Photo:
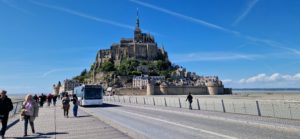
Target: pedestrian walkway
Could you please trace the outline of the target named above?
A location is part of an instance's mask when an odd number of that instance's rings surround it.
[[[29,125],[28,134],[27,138],[44,138],[67,139],[81,139],[86,138],[84,139],[94,138],[101,139],[99,138],[108,139],[106,138],[115,139],[126,139],[130,138],[125,134],[114,128],[104,123],[98,119],[94,117],[79,109],[78,114],[79,112],[79,117],[73,117],[71,109],[70,108],[69,118],[65,118],[63,115],[63,111],[60,106],[55,107],[53,106],[49,107],[40,108],[39,114],[39,118],[38,116],[35,121],[35,125],[36,133],[34,134],[31,133],[31,129]],[[6,138],[23,138],[24,128],[24,121],[20,121],[9,129],[6,134]]]

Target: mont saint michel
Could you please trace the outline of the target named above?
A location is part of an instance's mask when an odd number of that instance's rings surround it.
[[[61,85],[60,81],[57,85],[54,85],[54,89],[56,93],[73,90],[74,86],[82,84],[100,84],[106,88],[107,92],[122,95],[184,95],[190,93],[198,95],[210,95],[231,94],[231,89],[224,89],[224,86],[221,80],[216,76],[201,76],[189,71],[184,67],[174,64],[169,60],[168,55],[164,47],[159,47],[154,37],[149,33],[143,33],[143,32],[140,26],[140,21],[138,11],[137,13],[135,27],[132,38],[122,38],[119,43],[113,43],[109,49],[102,49],[98,51],[95,62],[91,66],[90,70],[84,70],[80,75],[75,77],[71,80],[65,80]]]

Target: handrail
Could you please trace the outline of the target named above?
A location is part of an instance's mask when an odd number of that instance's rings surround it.
[[[10,110],[9,117],[11,117],[19,113],[21,109],[22,103],[25,101],[22,100],[17,101],[13,102],[13,109],[11,112]]]

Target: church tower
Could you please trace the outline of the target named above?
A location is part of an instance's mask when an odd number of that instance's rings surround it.
[[[140,27],[139,16],[139,12],[137,8],[137,12],[136,25],[134,32],[134,41],[136,42],[140,42],[140,40],[142,36],[141,30]]]

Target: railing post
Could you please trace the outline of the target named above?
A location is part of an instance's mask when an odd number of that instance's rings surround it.
[[[273,116],[274,117],[275,117],[275,113],[274,104],[272,103]]]
[[[167,105],[166,98],[164,96],[165,107],[167,107]]]
[[[198,110],[201,110],[200,107],[199,99],[197,97],[196,101],[197,99]]]
[[[258,101],[256,101],[257,110],[258,114],[258,116],[261,116],[261,113]]]
[[[180,98],[178,98],[179,102],[179,108],[182,108]]]
[[[222,98],[221,100],[223,111],[225,114],[226,112],[224,102],[224,100]]]
[[[155,107],[155,100],[153,96],[153,103]]]
[[[293,117],[291,107],[290,102],[289,104],[289,108],[288,106],[289,110],[291,119],[293,119]]]
[[[16,114],[19,102],[17,102],[14,113],[14,116]]]

